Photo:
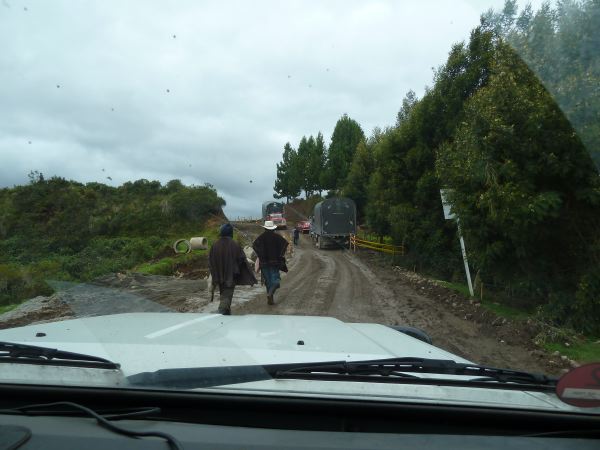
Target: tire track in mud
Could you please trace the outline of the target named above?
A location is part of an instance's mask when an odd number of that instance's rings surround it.
[[[335,293],[335,309],[331,311],[337,317],[346,321],[364,321],[365,316],[374,322],[393,325],[407,322],[407,318],[404,312],[394,301],[394,294],[384,285],[380,282],[375,274],[353,254],[346,250],[335,255],[338,260],[338,265],[345,274],[341,278],[349,281],[350,286],[347,293],[342,285]]]
[[[334,317],[346,322],[367,322],[388,325],[408,325],[423,329],[432,337],[434,345],[478,363],[547,373],[548,369],[543,361],[533,358],[526,343],[517,342],[511,343],[502,341],[491,329],[458,316],[444,306],[444,299],[434,300],[421,294],[397,273],[368,263],[359,256],[344,250],[317,250],[307,236],[303,236],[289,264],[290,272],[282,277],[282,287],[277,292],[275,298],[276,305],[267,306],[265,293],[241,305],[236,305],[234,296],[233,314],[268,314],[317,315]]]
[[[289,273],[282,276],[282,287],[276,293],[274,306],[266,306],[266,299],[259,298],[233,309],[233,313],[287,314],[332,316],[344,321],[352,322],[367,321],[383,323],[386,315],[394,310],[389,304],[392,294],[384,285],[375,282],[376,278],[372,273],[370,277],[365,276],[369,271],[362,263],[345,251],[335,250],[321,250],[314,248],[310,239],[303,235],[299,244],[289,265]],[[380,301],[386,302],[383,309]]]
[[[296,247],[294,254],[288,265],[289,270],[288,274],[282,274],[281,287],[275,294],[275,305],[266,305],[266,291],[253,300],[236,308],[235,295],[232,310],[234,314],[246,314],[250,313],[267,314],[316,315],[326,315],[332,300],[331,292],[334,290],[336,266],[329,258],[315,253],[310,249],[310,241],[304,238],[300,246]]]

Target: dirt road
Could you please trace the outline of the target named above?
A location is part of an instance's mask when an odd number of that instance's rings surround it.
[[[501,321],[493,324],[479,323],[458,307],[457,302],[467,302],[443,288],[433,295],[438,298],[420,294],[415,286],[399,272],[372,264],[365,258],[344,250],[319,250],[313,247],[310,237],[302,236],[300,242],[288,264],[289,272],[282,277],[282,286],[275,295],[275,305],[268,306],[264,290],[249,301],[246,295],[243,303],[234,303],[233,314],[279,314],[332,316],[346,322],[370,322],[391,325],[408,325],[422,328],[431,336],[435,345],[478,363],[534,371],[558,373],[564,365],[559,361],[552,361],[551,356],[534,348],[529,335],[514,330]]]
[[[554,374],[558,374],[572,363],[559,355],[551,355],[535,347],[531,341],[535,332],[525,324],[511,322],[494,315],[476,303],[423,277],[382,262],[378,255],[370,252],[353,253],[347,250],[317,250],[308,236],[304,235],[288,260],[289,273],[282,275],[282,287],[275,294],[275,305],[267,305],[265,289],[262,285],[236,287],[232,307],[232,314],[274,314],[331,316],[346,322],[364,322],[388,325],[407,325],[421,328],[431,336],[435,345],[477,363]],[[207,280],[131,274],[110,274],[88,283],[60,286],[52,297],[37,297],[0,316],[0,329],[47,321],[124,312],[142,311],[217,312],[219,294],[211,303]],[[263,230],[257,224],[239,225],[246,244],[250,242]]]

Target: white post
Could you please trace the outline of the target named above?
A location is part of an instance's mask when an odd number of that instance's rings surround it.
[[[447,220],[456,219],[459,237],[461,248],[465,269],[470,294],[473,298],[474,294],[468,263],[466,250],[463,237],[462,236],[459,219],[457,215],[451,211],[451,206],[448,202],[446,197],[447,193],[452,192],[452,189],[440,189],[440,193],[443,207],[444,217]]]
[[[458,227],[459,237],[462,253],[465,268],[468,285],[471,297],[474,297],[474,293],[471,279],[466,250],[464,241],[461,230],[459,222],[457,218],[457,223]]]

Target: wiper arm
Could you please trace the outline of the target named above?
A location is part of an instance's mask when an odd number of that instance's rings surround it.
[[[416,358],[395,358],[367,361],[329,361],[309,363],[290,363],[263,365],[229,366],[160,369],[154,372],[144,372],[129,376],[128,381],[131,385],[165,387],[187,389],[212,387],[274,379],[282,379],[361,382],[374,383],[420,384],[444,385],[512,389],[523,389],[545,391],[554,389],[557,379],[543,375],[471,364],[456,363],[452,360],[443,360]],[[448,375],[463,376],[466,378],[422,377],[418,374]]]
[[[393,358],[387,359],[364,361],[346,361],[318,364],[309,364],[276,371],[273,378],[286,379],[308,379],[380,382],[402,382],[402,379],[411,378],[406,382],[414,382],[417,377],[421,382],[429,380],[434,384],[439,384],[440,379],[432,378],[421,378],[410,373],[475,377],[464,380],[443,380],[452,384],[456,381],[460,384],[470,385],[480,383],[490,384],[490,382],[499,382],[503,388],[513,385],[553,389],[559,379],[540,374],[466,363],[458,363],[452,360],[446,360],[419,358]]]
[[[120,365],[109,360],[91,355],[77,353],[37,346],[10,342],[0,341],[0,363],[17,363],[21,364],[54,365],[74,367],[112,369],[119,369]]]

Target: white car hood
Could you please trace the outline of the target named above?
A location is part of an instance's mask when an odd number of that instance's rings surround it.
[[[30,344],[99,356],[121,364],[121,371],[12,364],[0,365],[0,382],[17,382],[49,384],[126,386],[128,376],[160,369],[271,364],[341,360],[353,361],[400,357],[415,357],[453,360],[459,362],[470,362],[455,355],[382,325],[358,323],[345,323],[330,317],[249,315],[241,316],[224,316],[215,314],[166,313],[127,313],[32,325],[0,331],[0,340]],[[444,403],[533,409],[578,410],[565,404],[552,394],[522,391],[433,385],[291,380],[263,380],[200,390],[287,395],[340,397],[428,403]]]

